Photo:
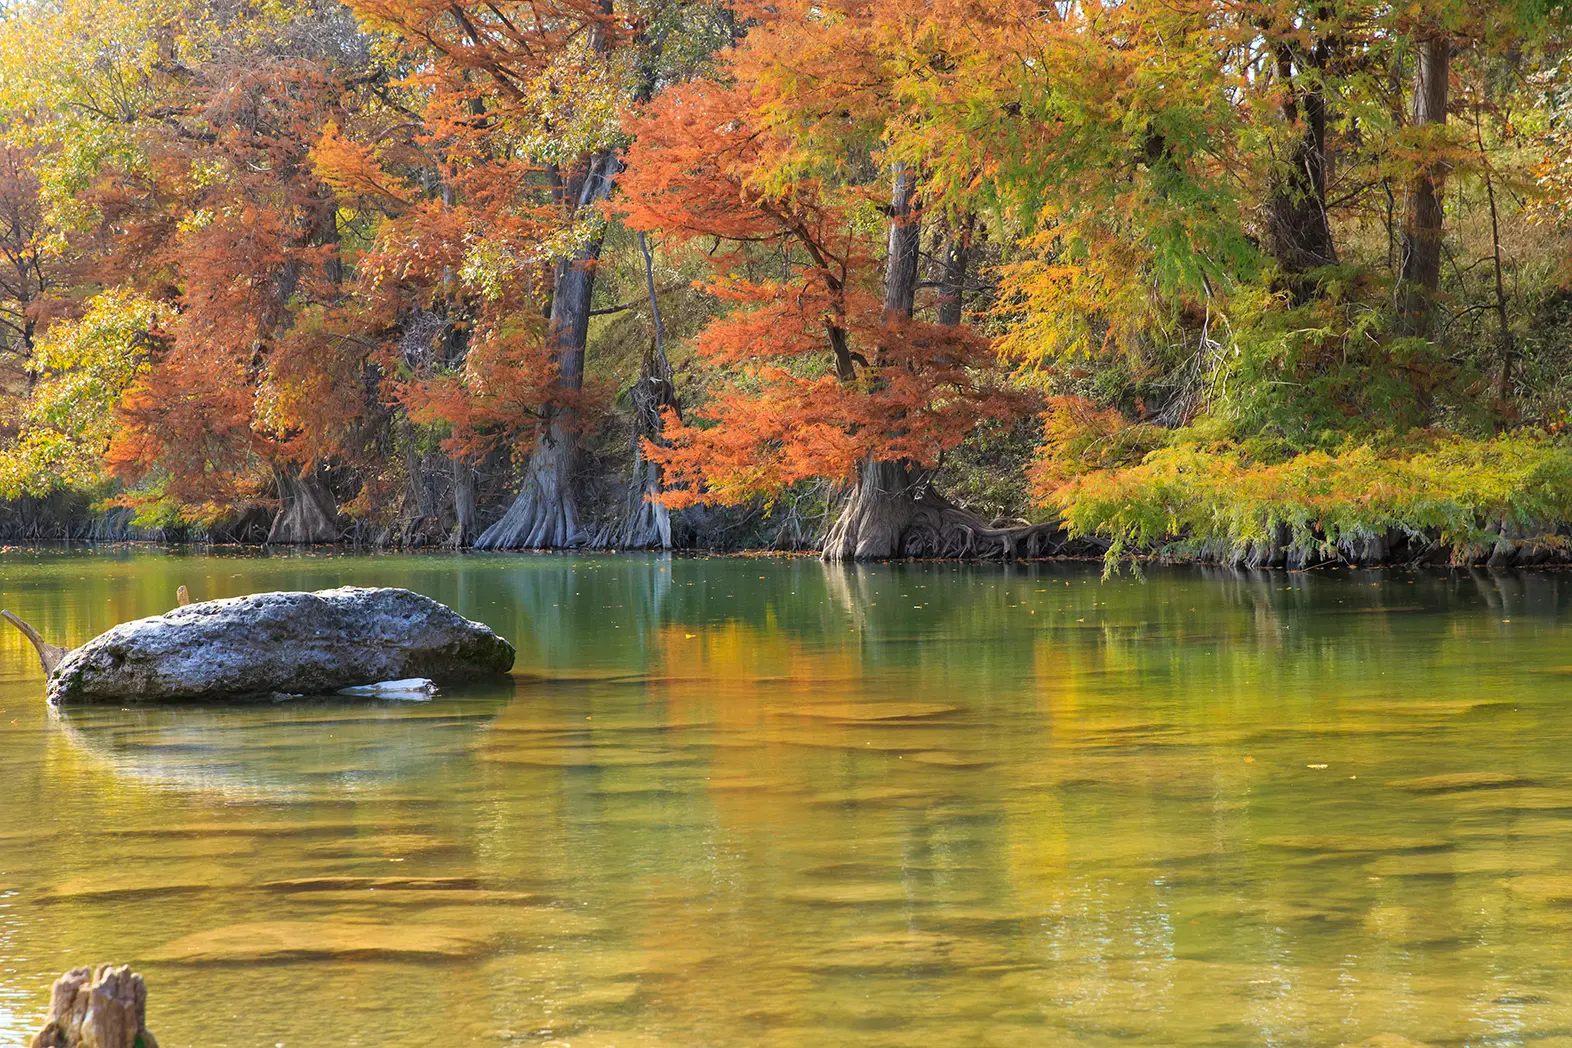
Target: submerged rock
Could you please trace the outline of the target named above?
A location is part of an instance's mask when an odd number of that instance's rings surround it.
[[[254,697],[281,694],[324,694],[351,687],[417,677],[443,684],[508,672],[514,660],[514,648],[485,625],[470,621],[438,602],[404,589],[347,587],[316,592],[277,592],[185,605],[166,614],[121,624],[65,655],[49,677],[48,692],[52,704]]]

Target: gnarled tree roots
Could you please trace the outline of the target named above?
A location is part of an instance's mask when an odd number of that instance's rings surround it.
[[[656,465],[643,460],[641,456],[635,467],[634,480],[630,487],[626,506],[622,515],[602,528],[593,545],[601,549],[668,550],[672,548],[672,525],[669,508],[652,498],[660,493],[659,477]]]
[[[554,430],[533,450],[522,490],[502,518],[485,530],[473,543],[476,549],[558,549],[583,545],[588,540],[581,527],[577,502],[572,489],[572,466],[574,443],[569,435]]]
[[[341,536],[342,530],[338,521],[338,510],[333,497],[322,477],[314,470],[302,474],[288,468],[276,471],[276,482],[280,507],[267,536],[267,544],[308,544],[336,542]]]
[[[902,462],[876,461],[864,463],[857,482],[825,540],[821,556],[828,561],[873,560],[895,558],[1012,558],[1056,555],[1074,551],[1072,542],[1058,522],[997,527],[970,511],[955,505],[928,485],[927,473]]]

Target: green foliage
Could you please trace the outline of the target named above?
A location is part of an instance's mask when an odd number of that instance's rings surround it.
[[[1406,433],[1400,442],[1409,450],[1392,452],[1370,443],[1353,443],[1335,452],[1313,451],[1276,461],[1259,461],[1237,446],[1182,442],[1153,451],[1135,465],[1078,476],[1043,497],[1060,512],[1073,535],[1099,535],[1109,540],[1108,564],[1113,568],[1124,555],[1160,549],[1183,553],[1205,547],[1237,550],[1274,541],[1285,528],[1290,548],[1328,552],[1346,544],[1395,531],[1435,538],[1457,551],[1504,534],[1520,534],[1525,540],[1560,544],[1556,531],[1572,522],[1572,443],[1560,436],[1537,432],[1479,440]]]
[[[1430,340],[1397,334],[1391,312],[1383,307],[1390,296],[1390,284],[1372,280],[1356,266],[1343,266],[1317,271],[1322,293],[1304,306],[1289,309],[1281,294],[1256,284],[1240,289],[1214,323],[1222,342],[1203,346],[1197,351],[1212,357],[1207,362],[1206,406],[1211,437],[1262,438],[1281,442],[1285,450],[1331,449],[1351,440],[1426,426],[1445,410],[1452,427],[1477,433],[1490,427],[1467,391],[1477,379],[1477,370]]]

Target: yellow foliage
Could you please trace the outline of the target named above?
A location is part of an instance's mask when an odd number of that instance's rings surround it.
[[[40,341],[29,368],[40,376],[19,412],[20,436],[0,446],[0,498],[16,498],[22,495],[42,496],[60,487],[91,488],[101,483],[105,451],[116,429],[115,411],[127,386],[147,368],[159,327],[174,317],[171,307],[125,289],[112,289],[96,296],[80,320],[55,322]]]

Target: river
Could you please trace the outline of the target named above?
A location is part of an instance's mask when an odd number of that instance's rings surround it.
[[[78,963],[129,961],[148,977],[151,1028],[165,1048],[572,1046],[576,1048],[1226,1046],[1572,1044],[1572,701],[1572,575],[1447,572],[1237,573],[1166,569],[1101,581],[1097,565],[827,567],[811,559],[506,556],[229,555],[115,550],[0,553],[0,601],[58,643],[77,644],[120,621],[168,610],[181,583],[198,599],[345,584],[410,586],[492,626],[520,651],[512,680],[409,703],[319,699],[276,704],[46,711],[38,665],[15,631],[0,633],[0,1044],[24,1043],[42,1019],[51,978]]]

